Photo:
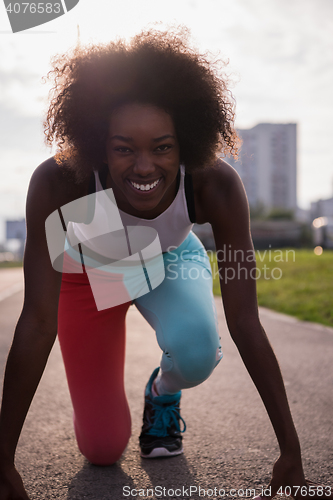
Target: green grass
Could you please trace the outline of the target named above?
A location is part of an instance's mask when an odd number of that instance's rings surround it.
[[[303,249],[289,250],[291,249],[276,250],[272,249],[271,252],[262,250],[256,253],[257,265],[261,275],[257,282],[257,289],[259,305],[294,316],[302,320],[316,322],[333,327],[333,251],[325,250],[322,255],[318,256],[314,254],[313,250]],[[220,289],[218,275],[215,271],[213,289],[214,295],[220,295]],[[22,262],[0,262],[0,268],[7,267],[17,267],[22,266]],[[212,256],[214,264],[213,269],[217,269],[215,256]]]
[[[259,305],[294,316],[302,320],[321,323],[333,327],[333,251],[325,250],[322,255],[318,256],[314,254],[313,250],[304,249],[286,250],[276,250],[272,249],[271,254],[267,251],[265,256],[263,250],[256,252],[257,266],[262,276],[257,281],[257,289]],[[214,295],[220,295],[218,276],[214,277]]]
[[[3,268],[7,268],[22,267],[23,265],[24,264],[20,261],[3,261],[5,262],[0,262],[0,269]]]

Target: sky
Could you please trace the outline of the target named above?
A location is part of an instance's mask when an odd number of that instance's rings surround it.
[[[119,37],[128,39],[152,22],[162,27],[171,24],[189,27],[194,46],[230,62],[226,69],[232,83],[232,91],[236,101],[236,127],[249,128],[261,122],[298,123],[298,205],[307,209],[311,201],[331,197],[333,189],[333,0],[167,0],[80,0],[77,6],[66,14],[46,24],[13,35],[2,1],[0,10],[0,219],[24,217],[25,199],[31,173],[39,164],[55,152],[44,145],[42,124],[47,106],[48,85],[42,80],[49,70],[51,56],[71,49],[77,42],[79,28],[81,43],[107,42]],[[0,226],[0,242],[4,235]]]

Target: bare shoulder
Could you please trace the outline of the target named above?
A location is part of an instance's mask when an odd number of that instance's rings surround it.
[[[38,205],[40,209],[51,212],[72,201],[87,194],[88,188],[88,182],[77,184],[74,179],[73,175],[70,175],[64,168],[60,168],[53,157],[48,159],[38,166],[31,177],[28,194],[27,207]]]
[[[236,216],[235,212],[242,208],[247,210],[247,200],[243,184],[238,174],[234,168],[222,159],[218,159],[214,165],[193,173],[193,182],[195,203],[197,222],[200,224],[207,222],[214,223],[216,217],[218,216],[219,221],[230,218],[230,216]]]
[[[61,274],[52,267],[46,235],[46,220],[54,212],[68,203],[87,194],[87,183],[76,184],[72,176],[66,174],[64,170],[57,165],[54,158],[50,158],[37,167],[32,176],[28,192],[26,212],[27,236],[24,259],[25,291],[24,312],[36,321],[43,318],[43,324],[51,325],[50,329],[53,333],[56,322],[58,300],[61,282]],[[63,239],[60,245],[64,244],[65,233],[62,233]]]

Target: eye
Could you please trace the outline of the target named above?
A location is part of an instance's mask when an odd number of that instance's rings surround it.
[[[128,147],[124,146],[118,146],[120,147],[115,147],[114,150],[120,153],[129,153],[133,151]]]
[[[156,149],[157,152],[165,152],[169,151],[172,147],[172,145],[170,144],[163,144],[159,146]]]

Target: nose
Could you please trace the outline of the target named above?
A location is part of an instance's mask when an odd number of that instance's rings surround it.
[[[136,157],[136,159],[135,164],[133,170],[134,173],[140,176],[144,177],[148,176],[153,173],[154,173],[155,169],[153,158],[148,154],[141,154]]]

